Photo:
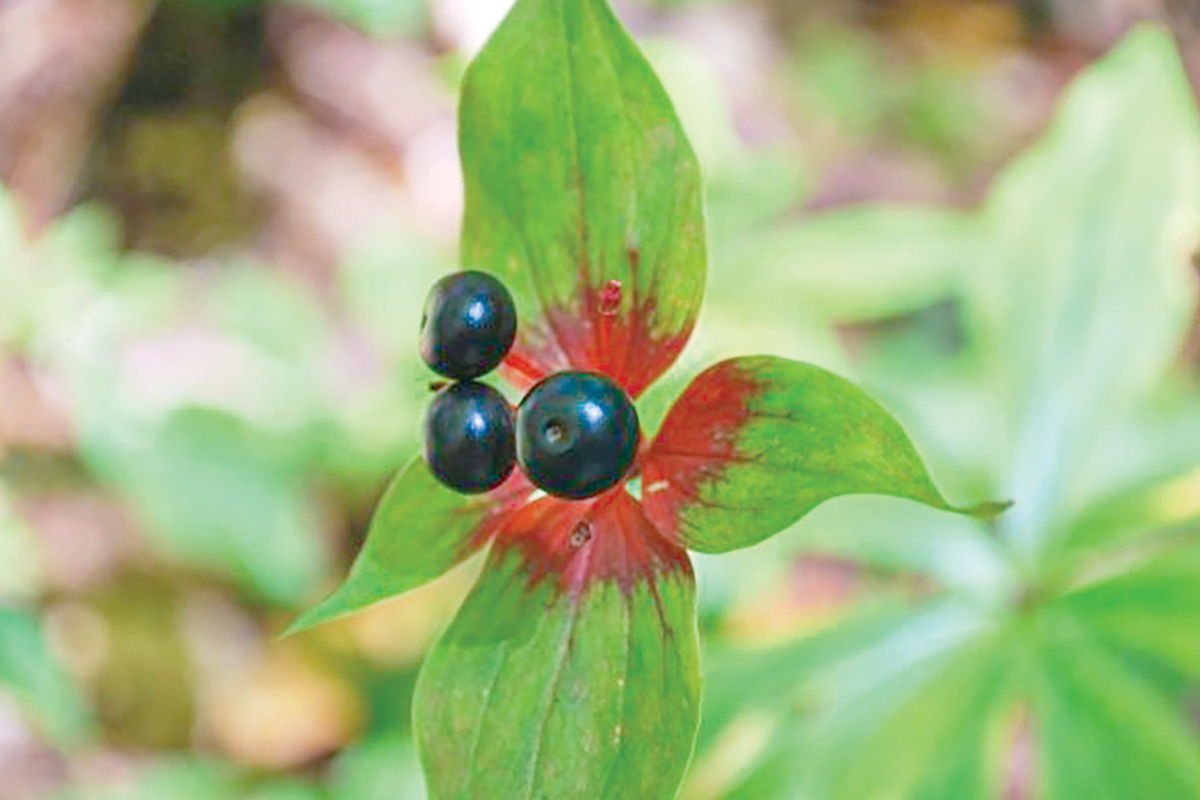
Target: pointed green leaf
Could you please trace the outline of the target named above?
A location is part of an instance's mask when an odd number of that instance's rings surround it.
[[[692,750],[698,720],[699,684],[694,580],[685,560],[670,569],[624,581],[614,577],[565,586],[557,574],[535,580],[525,550],[497,546],[477,584],[452,624],[429,654],[417,684],[414,715],[431,800],[474,800],[480,798],[579,800],[669,800],[674,797]],[[632,539],[605,555],[598,550],[627,535],[597,524],[593,540],[577,552],[578,566],[585,571],[592,561],[634,551]]]
[[[813,675],[798,662],[797,685],[777,699],[773,710],[786,712],[797,696],[804,699],[792,721],[726,797],[730,800],[789,800],[798,796],[832,800],[887,797],[933,800],[981,800],[988,796],[989,733],[997,714],[1003,711],[1012,670],[1011,637],[974,607],[953,601],[939,601],[898,618],[890,629],[861,643]],[[747,693],[758,694],[755,686],[747,685]]]
[[[454,492],[442,485],[430,472],[422,458],[416,457],[393,479],[376,509],[365,543],[344,583],[330,596],[300,617],[288,630],[289,634],[323,623],[415,588],[441,575],[485,545],[493,525],[511,507],[523,501],[529,495],[528,485],[515,476],[501,487],[486,495],[468,496]]]
[[[900,685],[884,690],[897,693],[874,706],[860,698],[817,727],[816,761],[811,782],[826,787],[821,796],[834,800],[855,800],[891,791],[902,797],[948,800],[979,799],[991,796],[993,755],[988,744],[992,727],[1004,709],[1012,667],[1004,636],[987,636],[967,643],[896,682]]]
[[[1200,673],[1200,571],[1200,548],[1193,547],[1190,551],[1172,554],[1080,589],[1062,598],[1061,603],[1075,614],[1097,634],[1122,647],[1139,651],[1161,660],[1195,679]]]
[[[765,711],[775,713],[804,698],[804,683],[816,674],[834,668],[843,659],[881,639],[926,612],[887,603],[840,616],[836,625],[776,646],[730,647],[710,643],[706,648],[704,664],[705,686],[702,720],[698,741],[697,757],[740,717]]]
[[[1032,553],[1080,502],[1095,493],[1127,456],[1120,422],[1145,402],[1175,358],[1195,307],[1194,275],[1189,262],[1200,240],[1200,119],[1173,39],[1163,27],[1144,24],[1076,80],[1066,92],[1054,122],[1038,143],[1003,172],[988,198],[983,220],[988,234],[972,264],[971,336],[987,354],[997,396],[1005,401],[1009,418],[996,421],[1008,474],[1006,491],[1018,503],[1001,527],[1024,549]]]
[[[1200,740],[1181,706],[1165,697],[1158,687],[1098,644],[1084,628],[1066,614],[1053,614],[1042,621],[1042,639],[1034,682],[1034,702],[1045,800],[1128,800],[1132,798],[1200,798]]]
[[[670,410],[643,466],[643,498],[647,513],[662,531],[672,531],[690,548],[704,552],[722,552],[753,545],[783,530],[826,500],[849,494],[885,494],[912,500],[937,508],[983,516],[1003,511],[1003,504],[985,504],[967,509],[952,507],[936,489],[912,443],[897,422],[885,409],[848,381],[815,366],[768,356],[735,358],[718,364],[698,376]]]
[[[518,385],[570,365],[611,374],[636,396],[673,362],[693,327],[705,286],[705,242],[699,166],[661,85],[604,0],[519,0],[470,68],[465,80],[460,113],[460,140],[466,195],[462,249],[464,265],[502,274],[516,298],[521,319],[518,342],[506,363]]]

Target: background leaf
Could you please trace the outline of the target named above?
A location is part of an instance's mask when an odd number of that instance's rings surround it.
[[[720,796],[729,800],[765,800],[801,797],[855,798],[897,795],[966,800],[985,797],[989,778],[985,746],[995,714],[1003,708],[1004,686],[1012,666],[1006,631],[981,610],[953,599],[941,599],[919,609],[866,616],[843,633],[835,631],[813,638],[810,649],[799,643],[776,649],[758,660],[763,663],[792,661],[796,681],[791,689],[763,707],[783,722],[769,749]],[[764,703],[751,684],[746,684],[747,708]],[[881,621],[892,622],[881,630],[872,628]],[[710,680],[723,680],[718,672]]]
[[[792,325],[798,309],[839,322],[882,317],[904,312],[960,289],[964,278],[963,268],[978,245],[979,221],[968,213],[932,206],[882,204],[848,208],[772,225],[741,244],[735,252],[739,263],[754,264],[756,280],[750,281],[736,269],[715,274],[712,290],[728,300],[769,313],[779,310],[777,324]],[[776,298],[789,297],[787,308],[778,308]]]
[[[991,191],[984,216],[987,230],[970,307],[972,331],[989,354],[1010,414],[1003,427],[1013,433],[1006,455],[1006,490],[1018,504],[1002,528],[1026,551],[1034,550],[1094,486],[1093,458],[1114,424],[1145,400],[1162,379],[1184,333],[1195,302],[1188,262],[1200,235],[1200,123],[1174,44],[1164,29],[1148,25],[1134,30],[1120,47],[1078,79],[1066,95],[1054,124],[1036,147],[1008,168]]]
[[[145,439],[105,438],[99,431],[88,444],[93,462],[126,490],[138,510],[146,516],[160,540],[172,554],[227,570],[274,603],[287,604],[302,603],[327,570],[326,555],[320,544],[317,518],[296,475],[290,472],[270,443],[233,414],[208,408],[187,408],[173,413]]]
[[[92,732],[93,720],[82,693],[52,654],[40,623],[31,613],[14,608],[0,608],[0,686],[12,691],[25,708],[31,712],[52,740],[63,748],[81,745]]]
[[[1189,797],[1200,795],[1200,753],[1193,723],[1186,719],[1182,709],[1145,677],[1132,670],[1091,639],[1091,634],[1068,615],[1054,614],[1041,620],[1040,645],[1034,682],[1035,703],[1047,800],[1089,797],[1117,800],[1136,796]]]
[[[1148,655],[1190,676],[1200,675],[1200,637],[1195,636],[1200,627],[1200,547],[1193,546],[1187,550],[1149,559],[1128,571],[1122,571],[1066,594],[1060,601],[1063,608],[1070,610],[1090,631],[1116,645]]]
[[[1043,139],[1002,173],[963,246],[960,278],[946,280],[951,345],[944,353],[902,347],[880,327],[875,333],[889,348],[866,349],[867,383],[908,418],[937,463],[978,470],[985,482],[1017,504],[997,522],[1003,537],[972,563],[995,565],[984,574],[954,577],[951,544],[981,551],[970,537],[933,537],[904,560],[887,553],[902,541],[862,542],[894,535],[887,520],[868,523],[834,503],[801,523],[818,548],[923,570],[996,618],[1002,636],[985,647],[973,638],[952,644],[944,663],[960,665],[918,692],[894,682],[891,695],[860,703],[864,727],[843,737],[804,718],[782,729],[774,746],[731,797],[994,797],[1008,790],[1052,798],[1160,796],[1195,797],[1198,747],[1189,698],[1197,679],[1194,508],[1197,443],[1192,388],[1173,383],[1171,372],[1195,302],[1189,262],[1200,235],[1200,128],[1174,45],[1163,29],[1144,25],[1067,89],[1060,114]],[[1028,713],[1024,744],[1037,754],[1032,767],[1012,763],[1013,725]],[[883,686],[899,655],[870,667]],[[812,681],[801,669],[793,695]],[[1001,665],[1006,676],[982,678]]]

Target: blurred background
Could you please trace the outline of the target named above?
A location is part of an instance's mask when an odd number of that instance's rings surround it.
[[[410,735],[409,702],[421,657],[470,584],[475,562],[408,596],[289,640],[276,636],[345,574],[386,479],[414,453],[428,376],[414,352],[418,312],[431,281],[454,268],[462,193],[455,141],[455,98],[465,66],[509,6],[504,0],[7,0],[0,4],[0,791],[3,800],[421,800],[425,795]],[[1090,231],[1129,221],[1142,249],[1094,282],[1050,278],[1015,250],[981,282],[979,218],[995,178],[1047,131],[1065,87],[1117,43],[1136,19],[1166,18],[1200,87],[1200,6],[1150,0],[623,0],[613,3],[662,76],[696,147],[707,178],[712,266],[700,328],[682,361],[645,401],[651,427],[689,377],[719,356],[765,351],[818,363],[860,380],[903,420],[953,500],[1008,496],[1029,512],[998,530],[882,498],[837,501],[773,541],[726,559],[697,559],[710,698],[685,798],[1200,798],[1200,562],[1195,518],[1200,514],[1200,339],[1187,260],[1197,242],[1192,194],[1161,208],[1158,184],[1111,190],[1125,203],[1089,216]],[[1148,642],[1080,667],[1087,680],[1019,678],[987,691],[927,664],[966,634],[959,604],[1013,615],[1113,576],[1145,588],[1142,605],[1107,625],[1137,628]],[[1137,760],[1104,725],[1130,728],[1149,751],[1143,773],[1087,783],[1109,745]],[[1125,143],[1153,150],[1162,126],[1194,124],[1190,93],[1172,93]],[[831,764],[878,765],[857,787],[804,765],[814,735]],[[980,776],[928,779],[924,763],[942,770],[964,740]],[[1092,175],[1076,164],[1040,181],[1088,194]],[[1076,439],[1046,453],[1019,443],[1054,440],[1055,420],[1073,419]],[[1058,418],[1030,408],[1030,385],[1065,404]],[[912,701],[900,709],[853,692],[846,680]],[[1165,553],[1177,569],[1157,584],[1138,569]],[[1124,404],[1111,413],[1076,413],[1116,394]],[[1060,740],[1091,747],[1090,759],[1047,745]],[[1105,556],[1077,570],[1071,547]],[[1156,790],[1164,758],[1177,782]],[[1143,690],[1162,700],[1130,711]],[[1112,386],[1095,376],[1141,374]],[[921,691],[936,683],[941,706]]]

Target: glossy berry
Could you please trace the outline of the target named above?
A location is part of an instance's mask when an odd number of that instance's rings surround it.
[[[549,494],[569,499],[581,499],[593,496],[615,485],[628,471],[636,456],[640,435],[637,413],[627,394],[609,378],[592,373],[572,371],[559,373],[546,378],[533,387],[519,405],[516,416],[517,459],[531,482]]]
[[[425,418],[424,457],[434,475],[446,486],[464,494],[482,493],[499,485],[511,474],[515,458],[513,412],[504,397],[493,388],[473,381],[453,383],[438,393],[430,405]]]
[[[421,357],[431,369],[448,378],[464,380],[478,377],[491,371],[499,364],[511,347],[516,335],[517,317],[513,298],[503,284],[490,274],[477,271],[464,271],[443,277],[432,288],[426,303],[420,331],[419,346]]]

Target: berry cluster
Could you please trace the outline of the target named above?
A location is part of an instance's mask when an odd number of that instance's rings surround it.
[[[431,290],[422,322],[419,347],[423,360],[436,372],[455,381],[437,393],[425,418],[424,457],[434,475],[451,489],[468,494],[482,493],[501,485],[518,462],[531,483],[551,495],[571,499],[589,498],[615,485],[632,466],[639,444],[640,428],[636,411],[625,390],[604,375],[580,371],[564,371],[544,378],[529,391],[514,413],[500,392],[474,380],[497,368],[515,341],[517,318],[513,298],[501,282],[487,273],[466,270],[440,279]]]

